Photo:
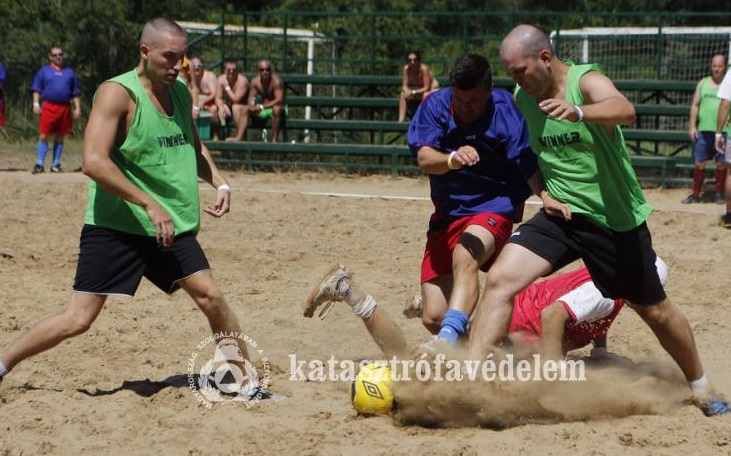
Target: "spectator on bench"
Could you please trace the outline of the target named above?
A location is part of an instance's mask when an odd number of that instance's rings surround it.
[[[402,88],[399,103],[399,114],[398,121],[402,123],[405,119],[409,110],[414,111],[430,92],[439,88],[439,84],[433,76],[429,67],[421,62],[420,53],[413,51],[407,54],[407,61],[402,70]]]
[[[217,82],[215,102],[218,112],[220,122],[220,126],[225,127],[228,120],[231,119],[236,127],[236,137],[227,139],[231,140],[236,140],[242,136],[246,126],[245,120],[242,114],[245,110],[245,102],[249,87],[249,82],[247,78],[239,73],[238,64],[234,61],[225,61],[223,69],[224,73],[219,77]]]
[[[215,101],[217,82],[217,76],[211,71],[205,69],[202,60],[198,57],[193,57],[191,60],[192,73],[191,90],[193,98],[193,118],[196,119],[200,116],[200,111],[204,110],[211,113],[211,122],[212,136],[214,140],[218,138],[218,133],[220,122],[218,111]]]
[[[264,120],[271,118],[271,142],[277,142],[282,118],[288,113],[284,102],[285,93],[283,81],[280,76],[274,72],[272,63],[268,60],[260,60],[257,65],[259,74],[252,79],[246,108],[243,112],[243,129],[237,135],[236,140],[244,140],[246,130],[250,116]]]

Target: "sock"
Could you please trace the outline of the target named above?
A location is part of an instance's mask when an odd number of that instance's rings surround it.
[[[456,345],[455,344],[460,335],[465,334],[468,317],[464,312],[454,309],[450,309],[446,313],[441,325],[441,328],[438,334],[439,338],[448,342],[450,346]]]
[[[694,169],[693,176],[693,196],[699,197],[702,189],[705,172],[705,170],[699,169]]]
[[[704,374],[702,377],[696,380],[688,382],[689,387],[694,394],[698,394],[706,392],[708,389],[709,383],[706,375]]]
[[[0,377],[2,377],[8,373],[8,371],[4,364],[3,364],[1,360],[0,361]]]
[[[377,305],[376,299],[369,294],[356,305],[352,306],[352,310],[355,315],[363,319],[369,318],[373,313]]]
[[[37,165],[43,167],[45,163],[45,159],[49,148],[48,143],[49,142],[45,142],[39,141],[37,144]]]
[[[715,194],[724,196],[724,191],[726,175],[727,172],[726,169],[716,169],[715,174]]]
[[[61,161],[61,157],[63,152],[64,144],[63,142],[54,142],[53,149],[53,167],[60,167]]]

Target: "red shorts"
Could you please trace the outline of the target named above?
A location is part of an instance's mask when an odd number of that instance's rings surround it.
[[[512,221],[503,215],[492,213],[482,213],[476,215],[464,217],[454,221],[444,230],[436,231],[429,234],[422,263],[421,276],[421,284],[439,277],[452,274],[452,253],[461,235],[469,225],[478,225],[484,227],[495,237],[496,251],[494,255],[479,268],[486,273],[512,233]]]
[[[5,124],[5,107],[4,100],[0,100],[0,126],[4,126]]]
[[[39,130],[40,135],[49,135],[54,134],[67,135],[71,133],[72,129],[72,113],[70,104],[58,104],[47,101],[43,101],[40,117]]]

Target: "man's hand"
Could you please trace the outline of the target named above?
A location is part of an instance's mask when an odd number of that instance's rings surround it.
[[[225,214],[229,212],[230,208],[230,190],[226,189],[219,189],[217,192],[217,196],[215,204],[212,206],[209,205],[204,207],[203,210],[208,214],[217,218],[221,217]]]
[[[715,136],[715,147],[718,153],[721,154],[725,154],[726,138],[723,137],[723,135],[717,133]]]
[[[460,169],[465,166],[472,166],[478,163],[480,160],[479,154],[475,148],[468,145],[464,145],[452,153],[451,158],[448,163],[451,164],[450,169]]]
[[[170,247],[174,241],[175,229],[170,215],[160,206],[156,203],[152,203],[145,206],[146,213],[156,229],[156,239],[158,243],[164,247]]]
[[[543,191],[540,196],[545,211],[549,216],[560,217],[567,221],[571,219],[571,212],[570,207],[566,204],[558,201],[553,198],[545,191]]]

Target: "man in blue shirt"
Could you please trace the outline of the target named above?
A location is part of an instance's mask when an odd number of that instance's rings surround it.
[[[435,209],[430,219],[421,276],[422,322],[429,331],[452,345],[465,332],[468,319],[479,299],[479,269],[486,271],[512,232],[512,224],[522,219],[523,205],[532,192],[540,196],[545,206],[558,204],[546,194],[534,154],[530,151],[526,124],[513,102],[512,95],[506,91],[492,88],[492,75],[489,63],[483,56],[467,53],[457,59],[450,73],[450,87],[432,93],[416,112],[408,131],[408,144],[421,170],[429,175],[432,199]]]
[[[4,63],[0,60],[0,127],[5,126],[5,104],[4,91],[6,80],[7,75],[6,70]]]
[[[39,141],[37,145],[37,162],[32,171],[33,174],[42,173],[44,169],[45,158],[48,151],[48,139],[52,134],[54,138],[52,172],[62,172],[61,161],[64,137],[72,132],[72,116],[77,120],[80,116],[80,97],[81,91],[79,79],[73,70],[64,66],[64,53],[60,47],[54,46],[50,50],[49,56],[51,63],[42,67],[38,72],[30,88],[33,92],[33,113],[40,116],[39,129]],[[74,106],[72,113],[71,105],[72,100]]]

